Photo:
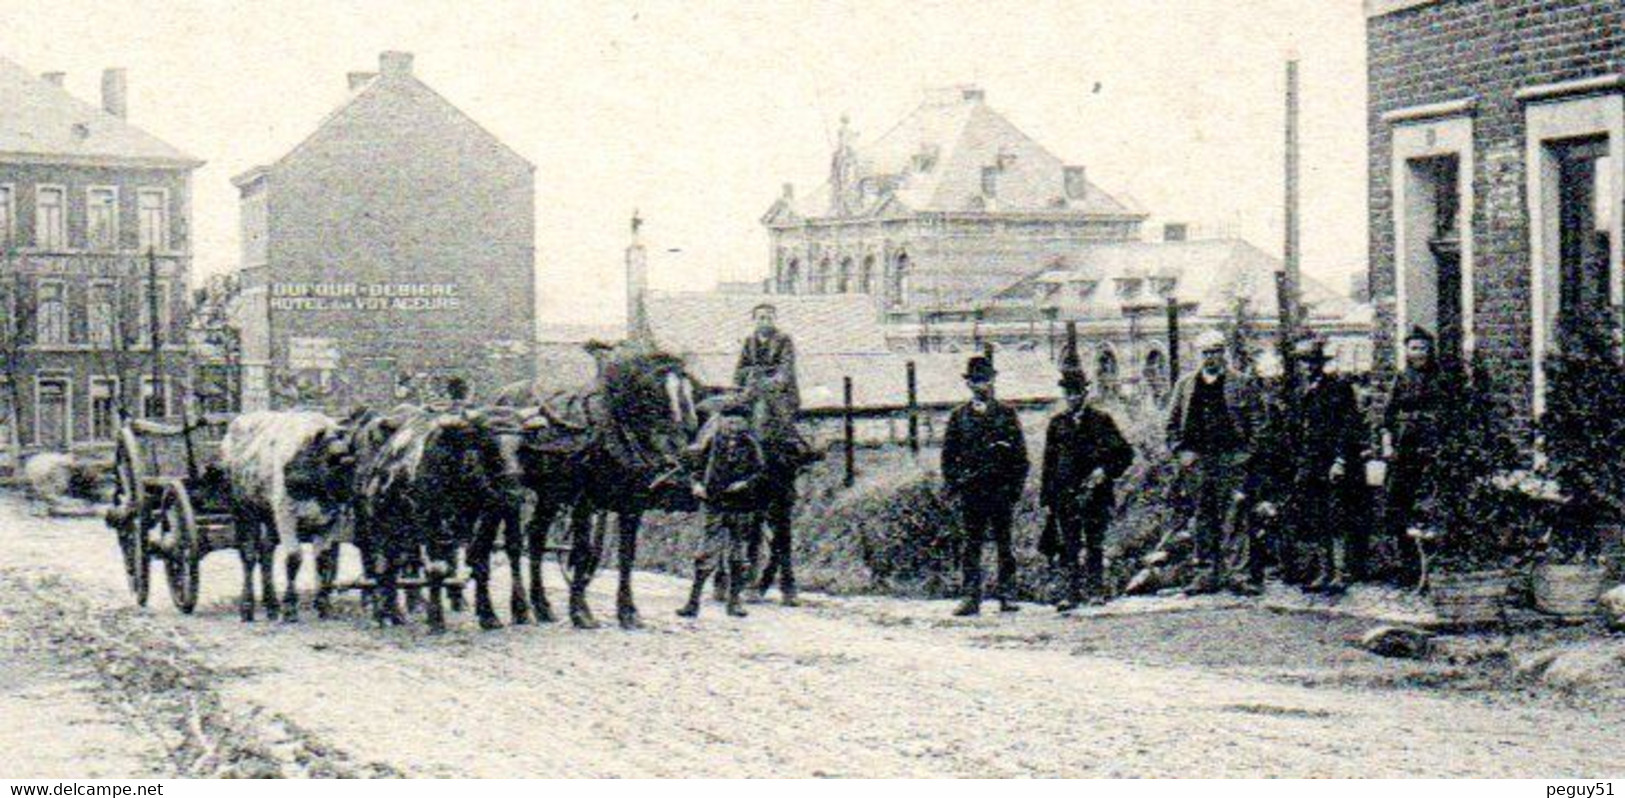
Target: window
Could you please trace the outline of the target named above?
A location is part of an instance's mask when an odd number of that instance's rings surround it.
[[[1137,278],[1121,278],[1116,281],[1117,295],[1119,299],[1126,300],[1132,300],[1138,297],[1142,289],[1143,281]]]
[[[800,262],[798,258],[791,257],[786,265],[781,282],[780,293],[789,294],[797,293],[800,281]]]
[[[71,409],[69,384],[64,377],[36,377],[35,390],[35,443],[42,449],[58,451],[66,450],[71,441]]]
[[[90,388],[91,436],[92,440],[103,441],[112,440],[117,429],[118,377],[91,377]]]
[[[135,337],[145,346],[150,346],[152,341],[152,332],[151,311],[154,298],[150,293],[152,282],[143,278],[140,282],[140,294],[137,298],[139,327]],[[158,315],[158,335],[160,343],[167,343],[170,336],[170,329],[172,321],[171,308],[171,293],[169,280],[159,279],[156,300]]]
[[[54,280],[42,280],[38,283],[36,313],[37,317],[36,334],[36,343],[43,346],[60,346],[68,343],[68,317],[65,286],[62,282]]]
[[[1152,278],[1151,283],[1151,288],[1152,292],[1161,297],[1165,298],[1173,296],[1177,285],[1177,280],[1174,278]]]
[[[57,251],[65,248],[65,217],[66,213],[65,190],[57,186],[39,186],[36,191],[35,246],[43,250]]]
[[[1088,300],[1093,297],[1098,286],[1098,281],[1082,281],[1077,284],[1078,300]]]
[[[112,282],[98,281],[89,285],[87,308],[87,321],[89,342],[98,349],[115,349],[117,330],[117,311],[115,287]]]
[[[863,258],[859,278],[858,290],[862,293],[867,295],[873,293],[873,282],[875,259],[874,255],[867,255]]]
[[[140,189],[138,196],[139,226],[139,247],[142,252],[153,251],[163,252],[169,249],[169,227],[168,192],[163,189]]]
[[[108,187],[93,187],[88,190],[87,201],[87,246],[91,249],[105,251],[116,249],[118,244],[118,224],[117,189]]]
[[[1087,192],[1087,184],[1085,176],[1085,168],[1081,166],[1066,166],[1063,170],[1065,198],[1071,200],[1084,200]]]
[[[843,294],[848,293],[851,289],[851,283],[853,264],[851,258],[843,258],[840,263],[839,268],[836,292]]]
[[[157,382],[150,376],[144,376],[141,383],[141,392],[140,413],[143,418],[167,418],[169,408],[167,402],[169,391],[169,387],[167,378]]]
[[[0,185],[0,249],[8,251],[14,242],[14,217],[15,213],[14,190],[13,185]]]
[[[1403,349],[1403,337],[1415,326],[1435,335],[1437,359],[1453,368],[1467,362],[1473,347],[1473,243],[1470,224],[1474,212],[1473,175],[1475,168],[1472,117],[1460,115],[1410,120],[1394,125],[1391,164],[1394,252],[1395,345]],[[1403,352],[1397,352],[1395,362],[1404,364]]]
[[[890,307],[895,308],[901,308],[906,303],[910,285],[910,259],[907,253],[903,252],[898,254],[895,259],[890,281],[887,300]]]
[[[993,198],[997,197],[997,180],[999,168],[995,166],[982,167],[981,174],[981,195],[988,198]]]

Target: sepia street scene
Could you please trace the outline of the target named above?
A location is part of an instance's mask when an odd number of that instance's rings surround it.
[[[162,2],[146,6],[0,0],[12,32],[0,50],[0,778],[1587,778],[1625,768],[1625,157],[1625,3],[1620,0],[1076,0],[1052,3],[736,3]]]

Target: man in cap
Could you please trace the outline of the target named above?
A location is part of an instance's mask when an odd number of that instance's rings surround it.
[[[703,401],[697,410],[709,416],[688,453],[694,462],[692,492],[704,505],[704,538],[696,557],[689,602],[677,611],[678,616],[693,618],[699,614],[704,587],[715,568],[721,572],[720,583],[729,616],[743,617],[747,614],[741,603],[741,593],[747,579],[744,547],[752,526],[757,523],[758,494],[765,464],[762,448],[746,418],[749,406],[736,394],[720,394]]]
[[[1195,501],[1195,576],[1187,590],[1192,593],[1212,593],[1239,580],[1229,573],[1224,558],[1232,511],[1244,498],[1242,491],[1258,415],[1257,392],[1248,376],[1232,369],[1227,358],[1225,337],[1209,329],[1198,336],[1194,344],[1202,359],[1197,370],[1178,381],[1171,399],[1167,430],[1168,444],[1188,478]]]
[[[1297,399],[1292,409],[1293,488],[1288,509],[1288,528],[1306,561],[1296,569],[1288,566],[1288,575],[1308,580],[1307,589],[1318,592],[1341,592],[1348,577],[1359,578],[1365,553],[1347,514],[1365,431],[1354,389],[1343,377],[1327,372],[1329,357],[1320,338],[1309,337],[1294,343],[1294,359],[1298,366]]]
[[[1089,381],[1078,360],[1075,346],[1070,344],[1063,354],[1061,384],[1065,397],[1065,408],[1051,418],[1047,429],[1043,457],[1040,504],[1049,514],[1045,537],[1052,526],[1059,539],[1052,544],[1064,582],[1063,594],[1057,603],[1057,610],[1065,613],[1087,600],[1096,603],[1104,600],[1104,574],[1103,539],[1113,506],[1115,482],[1132,463],[1135,454],[1110,415],[1087,404]],[[1080,564],[1080,548],[1085,556]]]
[[[1417,584],[1421,577],[1420,556],[1414,543],[1407,539],[1407,529],[1427,521],[1421,517],[1419,500],[1431,492],[1430,465],[1434,460],[1446,434],[1444,420],[1452,392],[1446,370],[1440,368],[1435,353],[1435,338],[1418,325],[1405,338],[1405,364],[1388,388],[1380,430],[1382,456],[1391,464],[1387,474],[1384,530],[1399,555],[1395,577],[1403,584]]]
[[[998,573],[997,596],[1002,612],[1016,612],[1014,601],[1015,562],[1011,538],[1012,515],[1030,467],[1024,437],[1016,412],[996,399],[994,382],[997,373],[990,358],[978,355],[969,360],[964,378],[972,394],[971,399],[951,412],[945,431],[941,462],[942,473],[948,495],[957,505],[965,533],[962,552],[963,600],[954,613],[959,616],[979,615],[983,591],[981,564],[983,545],[990,536],[998,549]]]

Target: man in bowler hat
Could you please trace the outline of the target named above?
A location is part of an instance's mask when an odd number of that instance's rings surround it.
[[[948,418],[942,453],[942,473],[948,495],[957,506],[964,531],[962,555],[963,601],[953,613],[958,616],[979,615],[983,592],[981,561],[983,544],[991,537],[998,550],[997,596],[1002,612],[1017,611],[1013,596],[1016,566],[1010,537],[1014,506],[1020,497],[1029,466],[1024,436],[1016,412],[996,399],[994,383],[996,374],[991,358],[977,355],[969,360],[964,378],[971,392],[970,400],[956,408]]]
[[[1049,420],[1043,456],[1040,503],[1049,516],[1040,550],[1056,562],[1064,578],[1063,595],[1057,603],[1057,611],[1070,611],[1087,600],[1095,604],[1105,600],[1103,540],[1114,502],[1114,483],[1133,462],[1134,453],[1111,416],[1087,403],[1089,380],[1078,361],[1074,347],[1063,353],[1061,382],[1067,406]]]

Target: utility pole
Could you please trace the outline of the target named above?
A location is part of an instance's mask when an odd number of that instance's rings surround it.
[[[1298,62],[1295,54],[1286,61],[1285,162],[1284,186],[1285,190],[1284,237],[1283,257],[1285,278],[1282,286],[1286,293],[1282,299],[1287,312],[1283,318],[1282,334],[1288,342],[1296,338],[1300,321],[1301,271],[1299,198],[1300,186],[1299,87]]]

